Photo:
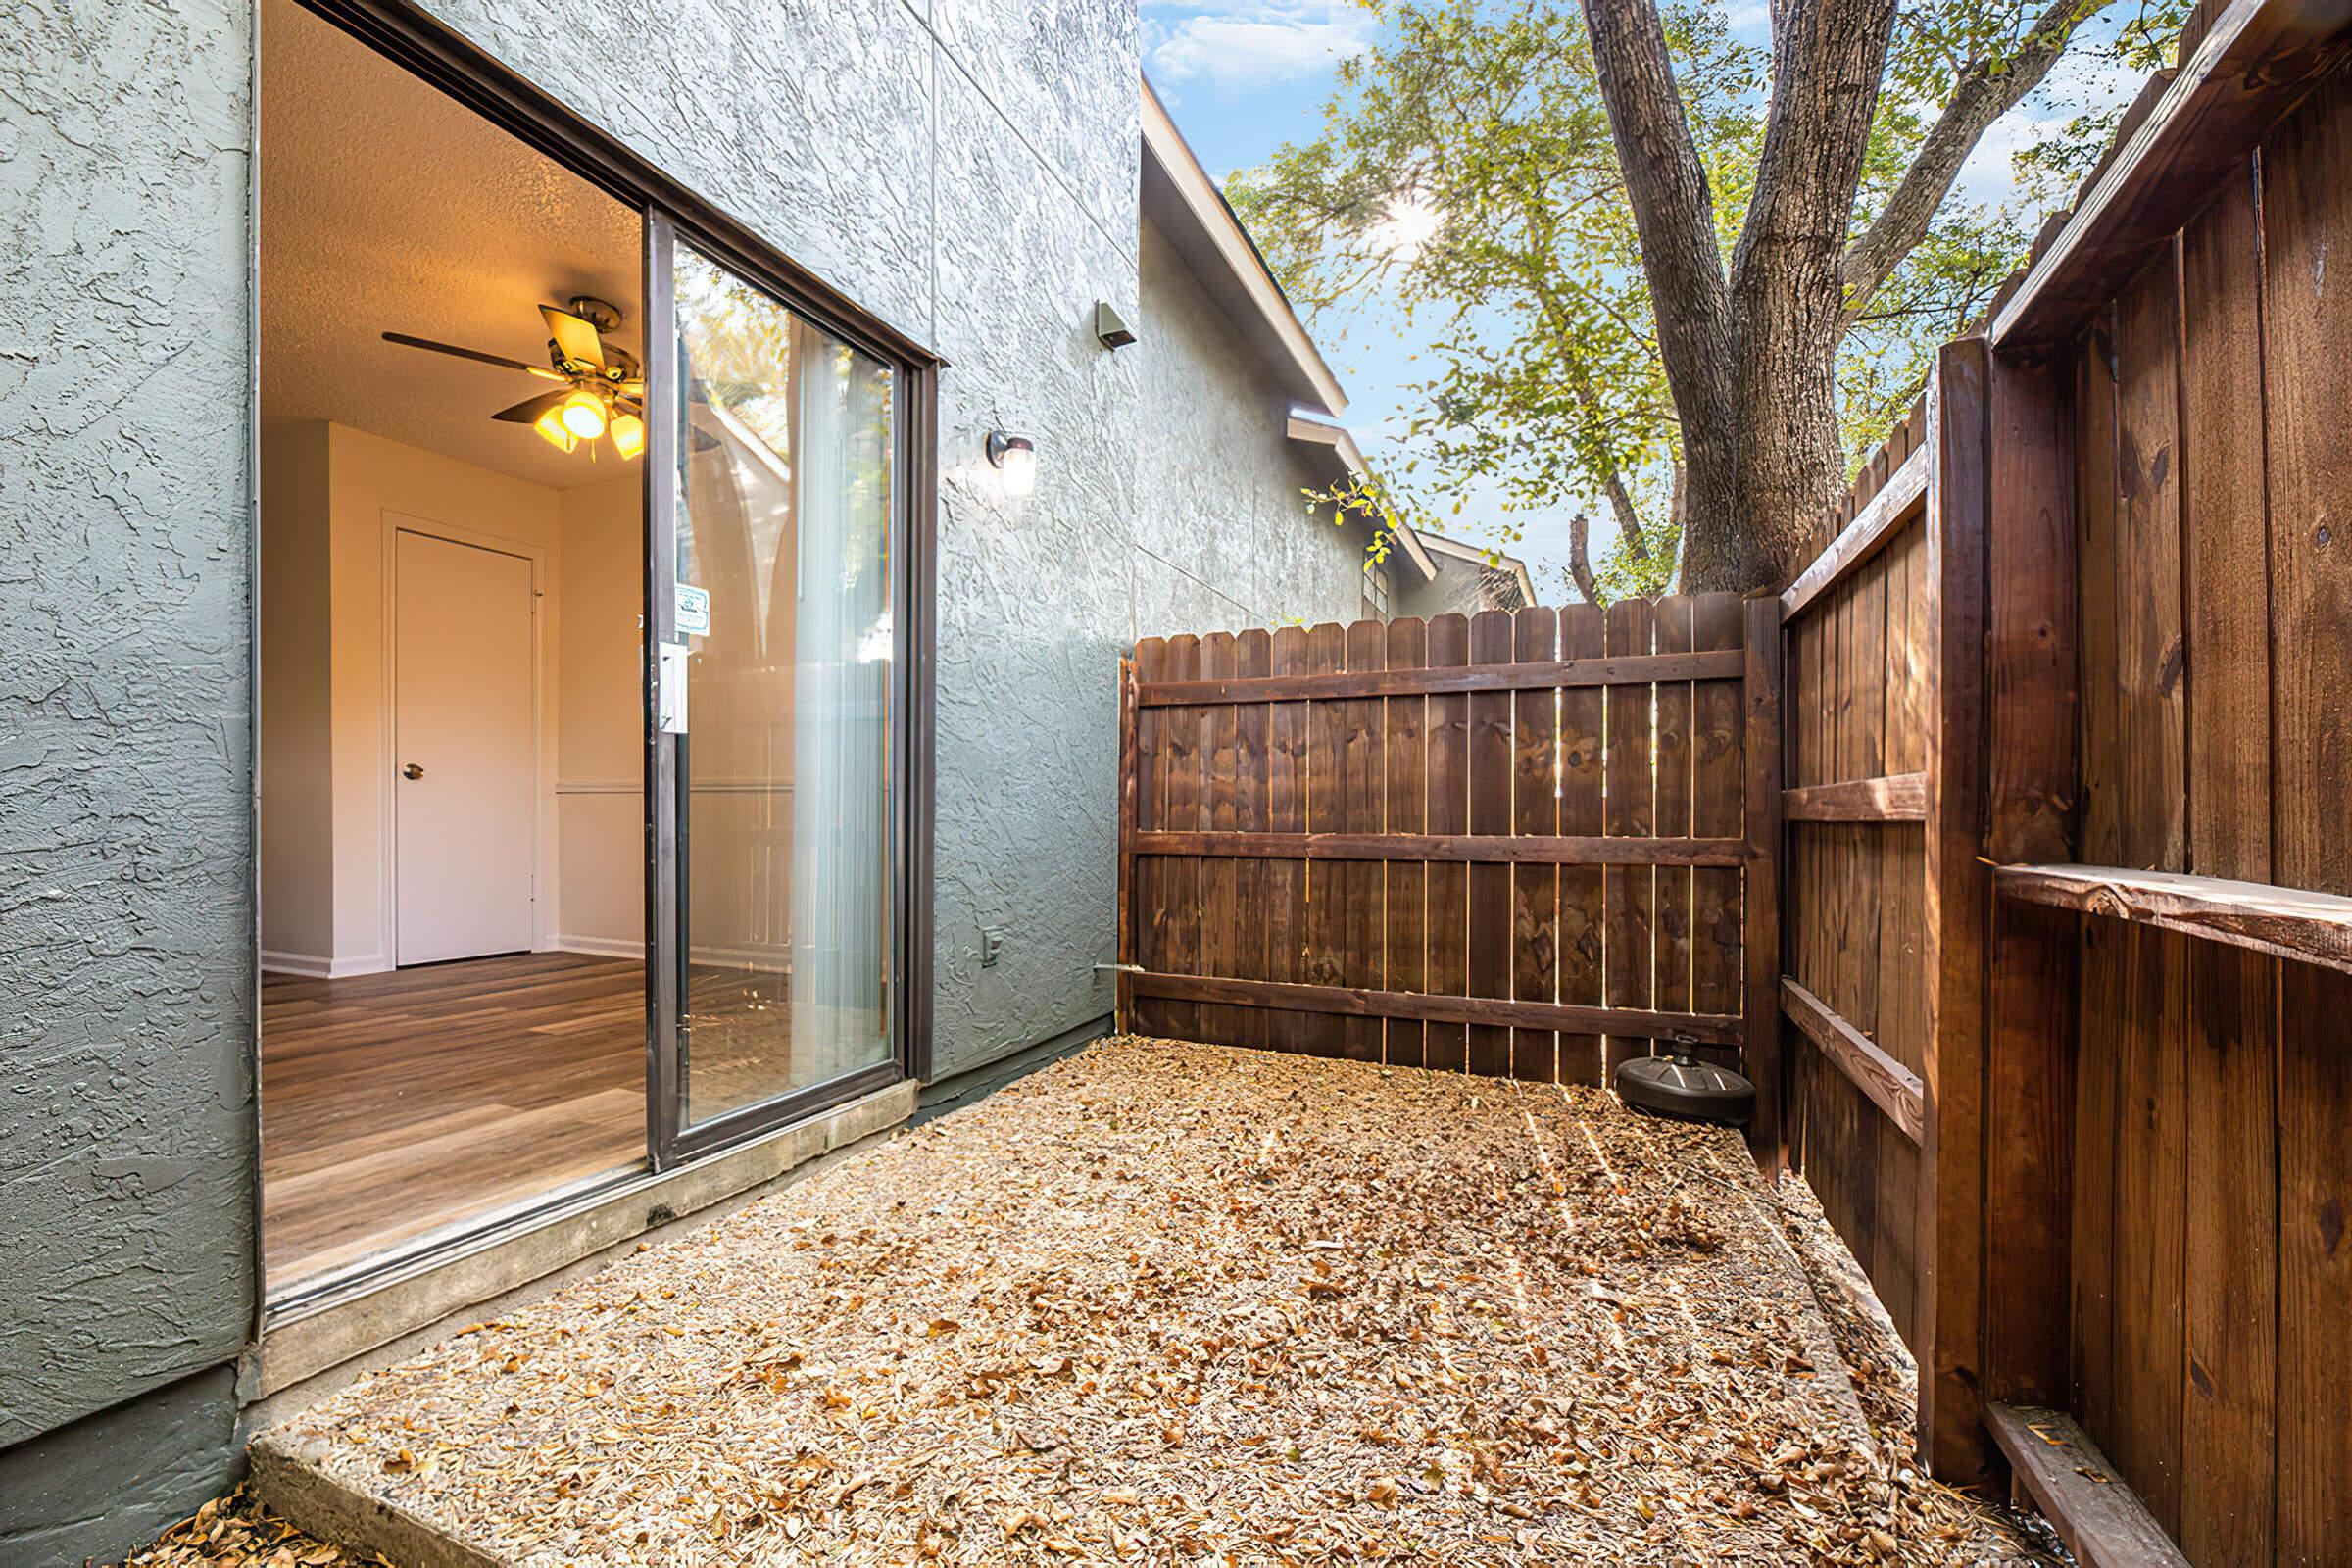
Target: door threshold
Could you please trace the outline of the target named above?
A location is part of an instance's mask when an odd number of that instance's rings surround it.
[[[641,1168],[591,1178],[489,1221],[428,1235],[395,1255],[362,1260],[265,1306],[261,1333],[240,1369],[240,1396],[250,1404],[408,1335],[774,1179],[802,1163],[906,1122],[914,1110],[917,1085],[904,1078],[770,1132],[660,1173]]]
[[[649,1162],[643,1159],[572,1181],[519,1201],[490,1209],[404,1238],[370,1253],[296,1281],[288,1290],[266,1297],[262,1324],[263,1334],[421,1273],[530,1228],[537,1221],[559,1218],[630,1191],[652,1175]]]

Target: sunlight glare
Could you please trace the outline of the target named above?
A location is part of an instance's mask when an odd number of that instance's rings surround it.
[[[1374,246],[1382,253],[1403,261],[1411,261],[1440,228],[1443,215],[1436,204],[1427,194],[1416,190],[1408,190],[1392,198],[1387,205],[1385,217],[1373,226],[1371,235]]]

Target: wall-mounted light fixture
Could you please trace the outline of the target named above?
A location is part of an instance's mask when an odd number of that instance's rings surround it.
[[[1025,497],[1033,493],[1036,480],[1036,452],[1033,438],[997,429],[989,434],[987,445],[989,461],[1001,470],[1006,495],[1014,497]]]
[[[1094,317],[1094,330],[1099,340],[1107,348],[1114,350],[1135,343],[1138,339],[1135,331],[1110,302],[1097,301]]]

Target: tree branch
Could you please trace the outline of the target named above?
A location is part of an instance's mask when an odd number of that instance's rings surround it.
[[[1569,526],[1570,544],[1569,571],[1575,586],[1586,602],[1592,604],[1600,604],[1598,585],[1589,558],[1589,517],[1581,510],[1571,515]]]
[[[1883,211],[1846,252],[1843,265],[1844,319],[1848,325],[1860,318],[1873,295],[1924,237],[1970,153],[1996,120],[2037,86],[2064,53],[2079,25],[2107,7],[2113,0],[2053,0],[2010,55],[2000,59],[1973,61],[1960,73],[1951,97],[1903,174]]]
[[[1700,428],[1726,429],[1730,421],[1730,381],[1726,371],[1732,340],[1726,278],[1714,227],[1712,191],[1692,137],[1659,15],[1653,0],[1583,0],[1587,28],[1651,296],[1663,368],[1678,404]]]
[[[1895,11],[1893,0],[1786,0],[1776,35],[1774,77],[1751,201],[1733,258],[1731,291],[1743,318],[1752,314],[1761,297],[1781,293],[1821,263],[1837,267],[1869,145]]]

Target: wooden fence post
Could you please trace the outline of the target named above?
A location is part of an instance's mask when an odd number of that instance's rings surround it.
[[[1766,593],[1744,601],[1743,745],[1745,777],[1745,863],[1742,1003],[1745,1069],[1756,1089],[1755,1116],[1750,1129],[1750,1148],[1769,1177],[1777,1177],[1786,1166],[1787,1141],[1784,1113],[1781,1039],[1780,860],[1782,850],[1782,615],[1778,595]]]
[[[2073,861],[2073,812],[2079,793],[2075,463],[2070,375],[2046,358],[1994,357],[1988,368],[1989,457],[1984,646],[1986,736],[1984,858],[1996,863]],[[1989,912],[1984,1037],[1984,1392],[1989,1399],[2065,1407],[2069,1391],[2071,1227],[2079,918],[2066,911],[1996,900]]]
[[[1138,710],[1135,703],[1137,676],[1134,659],[1122,656],[1119,662],[1118,854],[1116,926],[1115,1029],[1125,1033],[1132,1023],[1132,969],[1138,959],[1133,908],[1138,767]]]
[[[1929,714],[1924,925],[1929,992],[1923,1077],[1927,1102],[1918,1202],[1918,1418],[1922,1451],[1934,1475],[1955,1485],[1984,1488],[1998,1471],[1997,1455],[1983,1423],[1981,1293],[1984,1238],[1983,1143],[1984,938],[1989,918],[1989,874],[1978,858],[1983,819],[1985,524],[1987,512],[1987,343],[1978,336],[1942,346],[1928,388],[1930,460],[1926,508],[1929,669],[1932,695]]]

